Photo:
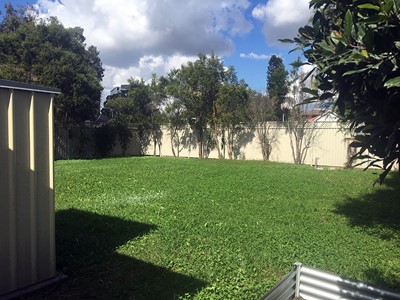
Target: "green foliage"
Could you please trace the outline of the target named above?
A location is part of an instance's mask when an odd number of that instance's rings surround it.
[[[149,87],[150,96],[151,100],[151,114],[150,118],[151,124],[151,133],[153,141],[153,147],[154,151],[153,155],[157,155],[157,147],[161,142],[161,137],[162,133],[161,129],[161,125],[167,123],[166,117],[161,108],[163,104],[165,104],[167,96],[166,89],[168,84],[168,80],[163,76],[159,77],[158,78],[156,74],[152,74],[152,78]]]
[[[122,150],[122,155],[124,156],[131,140],[133,136],[131,129],[132,127],[134,106],[131,98],[123,97],[115,97],[107,100],[104,105],[103,113],[107,113],[110,118],[109,124],[113,127],[118,138],[118,140]]]
[[[110,124],[114,125],[124,155],[127,148],[132,137],[131,129],[135,128],[138,130],[142,153],[144,154],[152,136],[154,143],[154,149],[156,149],[156,145],[160,138],[160,128],[161,124],[165,123],[165,118],[160,109],[166,97],[165,94],[167,80],[163,77],[158,78],[154,73],[150,84],[146,84],[143,79],[138,80],[133,78],[129,79],[128,94],[116,97],[109,97],[104,104],[103,113],[107,113],[110,118]]]
[[[114,127],[119,142],[122,149],[122,156],[125,156],[126,152],[126,151],[133,136],[132,130],[129,125],[122,123],[116,123]]]
[[[55,167],[57,260],[59,269],[64,268],[68,279],[62,282],[59,288],[48,295],[46,299],[89,298],[100,297],[106,299],[176,299],[180,296],[185,299],[258,299],[292,269],[294,262],[298,261],[348,277],[400,290],[400,251],[399,216],[400,178],[391,176],[382,186],[371,187],[375,176],[371,171],[347,170],[318,170],[310,167],[255,161],[206,160],[141,157],[84,161],[57,161]]]
[[[221,85],[215,105],[218,121],[224,127],[234,127],[242,123],[242,124],[248,122],[249,93],[247,85],[244,81],[237,82],[236,73],[233,67],[229,67],[227,74],[228,80]]]
[[[114,124],[124,153],[133,135],[129,133],[132,127],[138,129],[139,137],[142,149],[142,153],[145,153],[145,149],[149,143],[150,132],[154,133],[159,127],[163,120],[158,106],[162,103],[162,95],[158,94],[162,89],[157,90],[158,88],[154,77],[151,85],[147,85],[143,79],[139,80],[131,78],[129,81],[128,93],[126,97],[122,96],[108,99],[104,104],[105,110],[109,110],[113,113],[109,124]]]
[[[108,124],[101,127],[95,129],[94,134],[95,153],[96,153],[99,158],[101,158],[108,157],[111,153],[115,145],[116,133],[115,129],[112,125],[108,125]]]
[[[190,125],[195,134],[198,145],[199,153],[199,158],[206,157],[212,148],[217,148],[220,157],[222,157],[221,146],[227,144],[229,157],[232,158],[233,152],[233,143],[235,138],[240,131],[242,124],[248,122],[248,115],[249,93],[247,85],[243,80],[238,81],[235,69],[232,67],[225,69],[222,61],[213,53],[209,56],[200,53],[198,60],[194,62],[190,62],[179,69],[170,72],[168,78],[167,94],[171,97],[171,101],[167,107],[168,119],[173,124],[171,128],[175,135],[178,128],[183,128],[186,124]],[[225,129],[229,134],[226,140],[222,136]]]
[[[184,106],[185,116],[196,135],[199,152],[199,158],[203,158],[203,151],[207,128],[208,123],[215,115],[215,105],[220,87],[225,75],[222,61],[213,53],[208,57],[204,54],[199,54],[199,58],[194,62],[190,62],[186,65],[182,65],[180,69],[172,71],[170,75],[172,78],[170,90],[175,98],[180,99],[180,104]]]
[[[235,141],[237,136],[243,129],[243,125],[249,123],[249,109],[250,97],[247,85],[244,81],[238,81],[235,69],[231,66],[226,73],[226,80],[221,86],[215,104],[215,112],[214,119],[215,127],[227,133],[225,144],[227,145],[229,158],[232,159],[234,152],[234,148],[238,146]]]
[[[86,49],[85,39],[82,27],[66,28],[54,17],[47,20],[40,19],[32,7],[24,7],[16,9],[10,4],[8,4],[0,26],[0,78],[50,86],[61,89],[62,94],[58,96],[55,105],[55,119],[56,125],[66,127],[70,124],[82,124],[86,120],[92,120],[99,113],[99,109],[102,87],[100,83],[103,76],[103,68],[96,49],[93,45]]]
[[[166,121],[171,139],[171,149],[174,157],[179,157],[180,151],[182,150],[181,145],[182,135],[181,137],[180,131],[184,130],[188,123],[185,117],[184,107],[181,102],[179,98],[172,98],[166,104],[164,112],[164,116],[166,117]]]
[[[267,87],[266,91],[269,97],[274,100],[275,104],[274,107],[275,113],[277,120],[281,120],[283,113],[281,106],[285,101],[286,96],[289,90],[288,83],[288,73],[285,68],[282,58],[272,55],[270,59],[268,64],[267,75]]]
[[[399,161],[400,149],[400,136],[399,132],[400,116],[400,86],[399,82],[400,74],[400,31],[398,30],[400,22],[400,2],[396,0],[370,1],[350,1],[340,2],[328,0],[312,0],[309,5],[314,11],[312,23],[299,29],[299,36],[291,41],[298,44],[310,64],[316,65],[316,79],[318,91],[314,91],[314,99],[325,100],[331,98],[343,120],[350,123],[355,135],[354,147],[359,147],[355,158],[368,159],[368,166],[378,166],[381,162],[384,171],[380,177],[381,182],[395,163]]]

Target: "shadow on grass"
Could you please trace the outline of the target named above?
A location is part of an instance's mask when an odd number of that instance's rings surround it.
[[[376,187],[373,192],[358,198],[349,198],[344,202],[337,205],[335,212],[348,218],[349,222],[351,226],[360,227],[366,230],[369,234],[374,234],[384,240],[397,239],[399,238],[398,232],[400,229],[400,176],[396,175],[386,178],[384,185],[380,188]]]
[[[390,288],[397,293],[399,293],[400,287],[400,277],[396,276],[395,274],[384,272],[383,271],[376,268],[371,268],[364,271],[365,278],[366,277],[368,282],[374,282],[376,285]]]
[[[157,226],[124,220],[116,217],[106,216],[73,209],[56,212],[56,235],[57,257],[57,270],[63,270],[68,277],[57,289],[44,290],[30,299],[175,299],[180,295],[193,292],[204,287],[206,283],[191,277],[126,256],[115,253],[116,249],[130,240],[148,233]]]
[[[386,179],[382,187],[375,187],[372,193],[366,194],[358,198],[348,198],[345,202],[337,204],[335,211],[336,213],[344,216],[348,219],[350,226],[361,228],[366,233],[377,237],[383,240],[390,240],[400,247],[400,176],[393,174]],[[400,289],[400,278],[394,274],[390,273],[385,273],[378,269],[371,268],[364,271],[365,276],[369,281],[379,285],[395,289]]]

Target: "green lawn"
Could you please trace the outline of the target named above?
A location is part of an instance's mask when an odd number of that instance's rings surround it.
[[[256,299],[266,292],[299,261],[305,264],[384,287],[400,289],[400,181],[397,175],[390,176],[385,186],[372,186],[377,174],[355,170],[318,170],[310,167],[255,161],[205,160],[142,157],[84,161],[56,161],[56,228],[58,268],[69,276],[57,289],[45,292],[48,298],[161,299]]]

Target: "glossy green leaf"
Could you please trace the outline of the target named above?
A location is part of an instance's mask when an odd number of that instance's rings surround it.
[[[385,4],[383,8],[386,14],[388,14],[392,12],[394,7],[394,3],[393,0],[388,0]]]
[[[371,68],[363,68],[361,69],[356,69],[348,71],[343,74],[343,76],[351,75],[364,72],[370,69]]]
[[[368,28],[365,33],[364,38],[363,36],[362,40],[368,52],[373,52],[374,48],[374,34],[373,30],[372,30]]]
[[[346,37],[349,39],[351,38],[351,35],[354,24],[353,26],[353,19],[352,14],[350,10],[347,10],[345,17],[344,25],[344,29]]]
[[[357,6],[358,8],[363,9],[369,9],[373,10],[380,11],[380,7],[370,3],[365,3],[367,4],[362,4]]]
[[[321,47],[323,49],[332,53],[336,52],[335,51],[335,46],[331,45],[330,45],[325,41],[323,41],[317,44],[317,45]]]
[[[381,23],[387,21],[388,17],[382,14],[378,14],[380,15],[374,15],[367,18],[364,22],[367,24],[372,24]]]
[[[393,78],[385,82],[384,86],[388,88],[399,87],[400,87],[400,76]]]
[[[301,35],[307,38],[312,38],[314,33],[314,29],[313,28],[309,26],[306,26],[299,29],[300,36]]]

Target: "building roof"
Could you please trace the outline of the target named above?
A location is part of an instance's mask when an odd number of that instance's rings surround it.
[[[53,88],[37,85],[30,84],[13,81],[8,80],[0,79],[0,88],[4,88],[22,90],[27,91],[38,92],[56,94],[61,94],[61,92],[59,89]]]

